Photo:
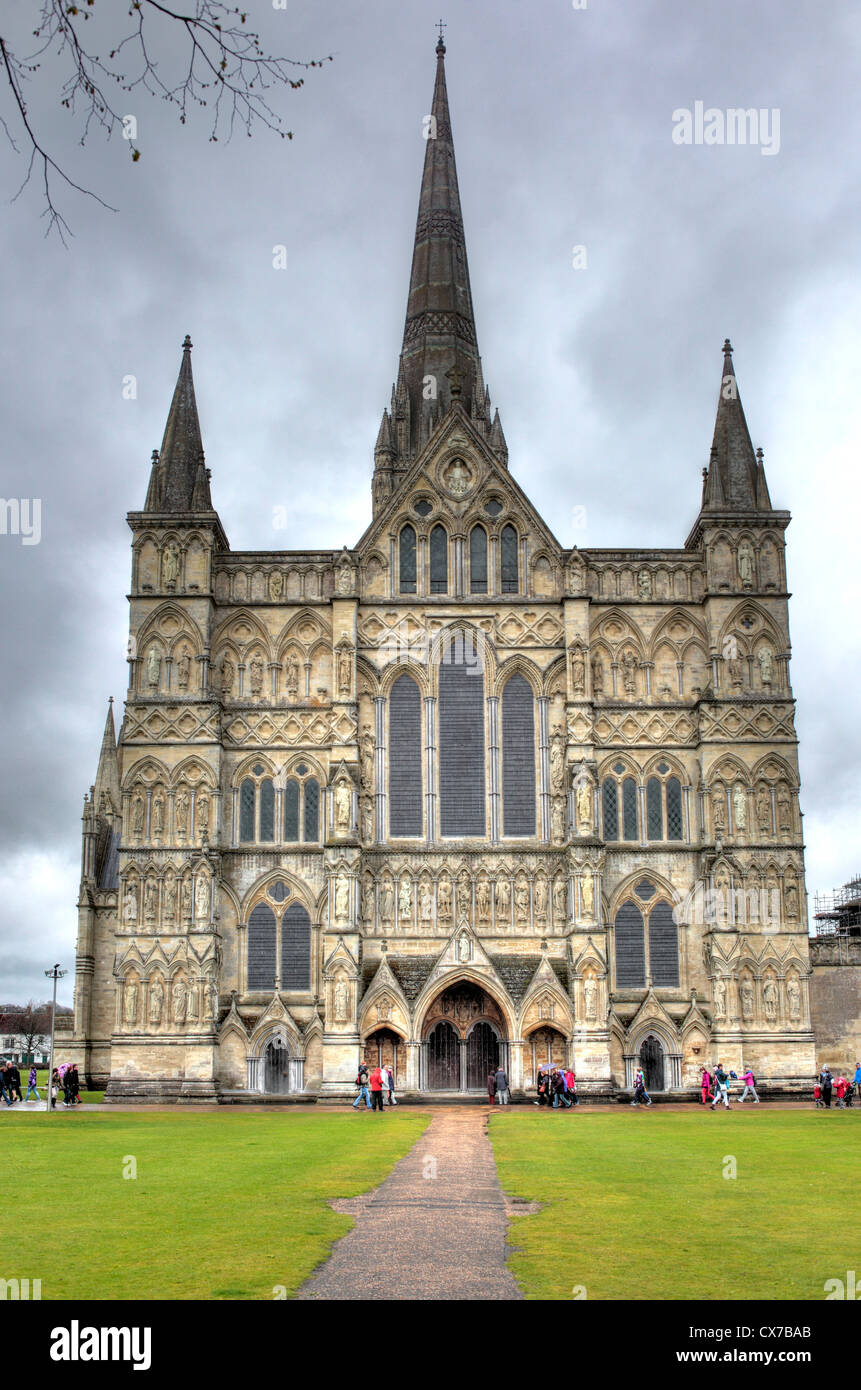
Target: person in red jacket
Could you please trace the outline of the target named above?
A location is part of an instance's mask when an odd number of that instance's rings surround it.
[[[381,1070],[378,1064],[371,1073],[370,1078],[370,1088],[372,1103],[372,1110],[377,1110],[383,1114],[383,1091],[384,1083]]]
[[[714,1097],[711,1089],[711,1075],[707,1069],[703,1067],[701,1081],[702,1104],[705,1105]]]
[[[845,1101],[848,1083],[845,1077],[841,1073],[836,1080],[834,1088],[837,1098],[837,1102],[838,1108],[846,1108]]]

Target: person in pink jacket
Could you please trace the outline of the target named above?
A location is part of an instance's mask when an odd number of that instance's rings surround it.
[[[705,1105],[712,1099],[711,1080],[711,1075],[707,1069],[703,1067],[701,1081],[702,1104]]]
[[[742,1075],[742,1079],[744,1083],[744,1089],[739,1099],[739,1103],[743,1103],[749,1091],[752,1096],[755,1104],[759,1104],[759,1099],[755,1087],[755,1076],[749,1067]]]

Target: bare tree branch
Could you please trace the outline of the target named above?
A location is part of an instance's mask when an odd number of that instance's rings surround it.
[[[47,55],[58,58],[68,71],[59,88],[60,104],[81,121],[80,144],[85,145],[94,123],[109,138],[119,130],[128,141],[133,162],[141,159],[134,119],[123,115],[117,104],[118,93],[142,90],[175,106],[183,126],[194,106],[211,111],[209,140],[230,139],[238,125],[250,137],[258,125],[289,140],[294,137],[271,102],[276,89],[296,90],[304,86],[304,77],[294,75],[297,69],[315,69],[332,58],[297,60],[266,53],[257,34],[246,28],[246,12],[217,0],[193,0],[189,12],[159,0],[128,0],[129,31],[118,35],[104,58],[81,43],[81,30],[96,12],[96,0],[40,0],[39,22],[32,35],[40,42],[33,53],[21,59],[1,36],[2,69],[11,97],[14,121],[22,130],[29,153],[27,172],[13,200],[18,198],[36,169],[40,170],[47,222],[46,235],[56,229],[63,244],[72,231],[53,199],[52,176],[111,211],[109,203],[68,176],[44,146],[26,98],[28,85],[39,84],[42,61]],[[169,36],[178,33],[182,40],[178,74],[167,76],[172,57]],[[0,123],[14,152],[21,153],[8,122],[0,113]]]

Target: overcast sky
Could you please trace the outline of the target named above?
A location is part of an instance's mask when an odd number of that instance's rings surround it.
[[[861,147],[861,9],[794,1],[587,0],[447,0],[447,77],[483,370],[506,431],[512,472],[566,546],[681,546],[696,515],[712,434],[725,336],[732,338],[740,390],[754,444],[763,448],[773,504],[794,514],[788,533],[790,611],[809,892],[831,888],[861,868],[858,722],[859,458]],[[139,163],[121,138],[79,145],[80,125],[59,107],[50,63],[30,88],[30,115],[60,163],[119,212],[57,187],[73,240],[43,239],[38,185],[9,203],[25,169],[0,132],[3,496],[42,499],[41,544],[0,535],[5,764],[0,812],[0,1000],[44,995],[43,969],[57,960],[69,968],[60,999],[72,1002],[82,796],[94,779],[108,695],[123,709],[130,549],[125,513],[143,506],[152,448],[159,446],[186,332],[192,335],[195,382],[214,501],[234,550],[354,545],[370,518],[373,446],[400,350],[439,9],[416,0],[289,0],[285,11],[250,0],[249,20],[270,48],[296,58],[335,57],[298,90],[275,98],[295,136],[290,143],[266,133],[210,144],[206,111],[181,126],[168,104],[135,93],[120,100],[138,122]],[[674,144],[673,112],[695,105],[779,110],[779,148]],[[5,0],[0,30],[27,52],[31,0]],[[572,268],[572,248],[586,246],[587,269]],[[274,246],[287,246],[286,270],[273,269]],[[276,507],[288,508],[287,530],[272,529]],[[137,399],[123,399],[126,376],[137,378]],[[6,92],[0,112],[18,135]]]

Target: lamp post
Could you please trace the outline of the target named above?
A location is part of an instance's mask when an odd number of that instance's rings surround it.
[[[51,969],[44,972],[47,978],[53,978],[53,997],[51,1019],[51,1032],[49,1062],[47,1092],[47,1102],[46,1111],[50,1114],[52,1107],[52,1082],[54,1067],[54,1049],[57,983],[58,979],[63,977],[67,974],[66,970],[60,968],[59,964],[55,964]]]

